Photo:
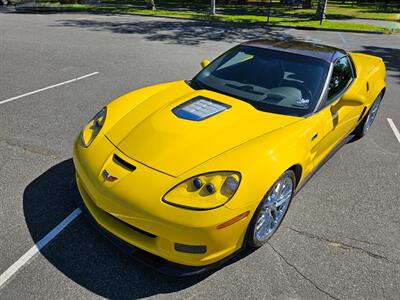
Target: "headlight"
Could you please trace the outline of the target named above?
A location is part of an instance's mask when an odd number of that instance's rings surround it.
[[[91,144],[98,134],[103,126],[106,118],[106,113],[107,111],[105,106],[103,109],[94,116],[84,128],[81,133],[81,140],[84,147],[88,147]]]
[[[219,171],[221,172],[206,173],[189,179],[176,186],[172,189],[163,197],[163,201],[172,205],[195,210],[204,210],[216,208],[223,205],[233,197],[239,186],[241,178],[241,173],[229,171]]]

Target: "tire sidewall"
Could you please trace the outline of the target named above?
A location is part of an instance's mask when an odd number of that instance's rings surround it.
[[[295,193],[296,183],[296,179],[295,174],[292,170],[288,170],[282,174],[271,186],[265,195],[260,202],[248,226],[246,234],[245,245],[251,248],[256,248],[260,247],[266,243],[275,233],[279,228],[283,221],[290,206]],[[290,177],[292,181],[293,185],[293,191],[289,201],[288,206],[279,224],[266,240],[262,241],[255,240],[254,235],[255,226],[262,207],[262,205],[266,197],[272,192],[272,188],[275,184],[278,181],[286,177]]]
[[[378,111],[383,98],[383,92],[381,92],[376,98],[372,104],[370,108],[363,118],[362,120],[357,127],[354,132],[354,138],[351,140],[354,141],[360,139],[368,133],[370,128],[369,128],[367,132],[365,132],[364,128],[369,114],[370,114],[372,108],[376,101],[380,101],[378,108]]]
[[[377,113],[378,113],[380,106],[382,98],[382,93],[380,93],[371,106],[371,107],[368,112],[363,123],[362,129],[362,136],[365,136],[369,131],[375,121],[375,118],[371,124],[371,126],[366,130],[365,131],[365,127],[367,123],[368,117],[372,111],[374,105],[379,101],[377,109],[378,110]],[[376,116],[375,117],[376,119]]]

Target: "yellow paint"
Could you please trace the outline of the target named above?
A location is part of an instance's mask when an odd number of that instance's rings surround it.
[[[385,67],[379,58],[358,54],[351,54],[356,67],[357,78],[342,99],[314,114],[304,118],[261,112],[244,102],[228,96],[205,90],[194,90],[183,81],[172,82],[144,88],[125,95],[108,104],[106,120],[98,135],[88,147],[84,147],[79,137],[74,144],[73,157],[76,169],[78,186],[84,202],[97,222],[110,232],[129,243],[173,262],[194,266],[205,265],[218,261],[242,247],[247,227],[259,203],[272,184],[288,169],[296,165],[302,168],[300,183],[337,144],[356,127],[363,107],[369,108],[379,93],[385,86]],[[198,122],[177,118],[170,110],[196,96],[209,97],[232,107],[212,117]],[[193,190],[190,179],[198,176],[205,182],[214,182],[217,192],[213,195]],[[188,254],[175,251],[174,243],[208,246],[205,254]],[[220,191],[224,181],[229,175],[241,180],[235,195],[225,195]],[[137,168],[132,172],[113,160],[114,153]],[[218,230],[218,226],[248,211],[249,216]],[[151,238],[135,231],[111,216],[157,236]],[[105,180],[103,174],[104,169],[119,179],[111,183]],[[196,210],[179,207],[165,203],[163,199],[176,205],[202,209]],[[352,94],[357,99],[354,103],[348,100]],[[370,86],[369,93],[365,89],[367,80]],[[317,133],[317,138],[311,139]]]

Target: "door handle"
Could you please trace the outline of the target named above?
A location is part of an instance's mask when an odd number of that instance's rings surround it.
[[[318,136],[318,132],[317,132],[312,136],[311,141],[314,141]]]

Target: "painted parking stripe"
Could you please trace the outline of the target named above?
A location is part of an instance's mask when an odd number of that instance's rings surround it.
[[[346,44],[347,42],[347,41],[342,33],[338,32],[336,32],[337,34],[340,38],[342,42]]]
[[[88,74],[72,79],[56,84],[43,88],[30,92],[14,97],[0,101],[0,105],[9,102],[28,96],[34,94],[50,89],[67,84],[77,81],[99,74],[99,72],[94,72],[89,74]]]
[[[396,126],[395,125],[392,119],[391,118],[387,118],[389,124],[394,133],[394,134],[396,137],[399,143],[400,143],[400,133]]]
[[[81,214],[81,209],[77,208],[60,223],[38,242],[12,265],[3,273],[0,276],[0,288],[22,267],[36,254],[51,241],[64,229]]]

